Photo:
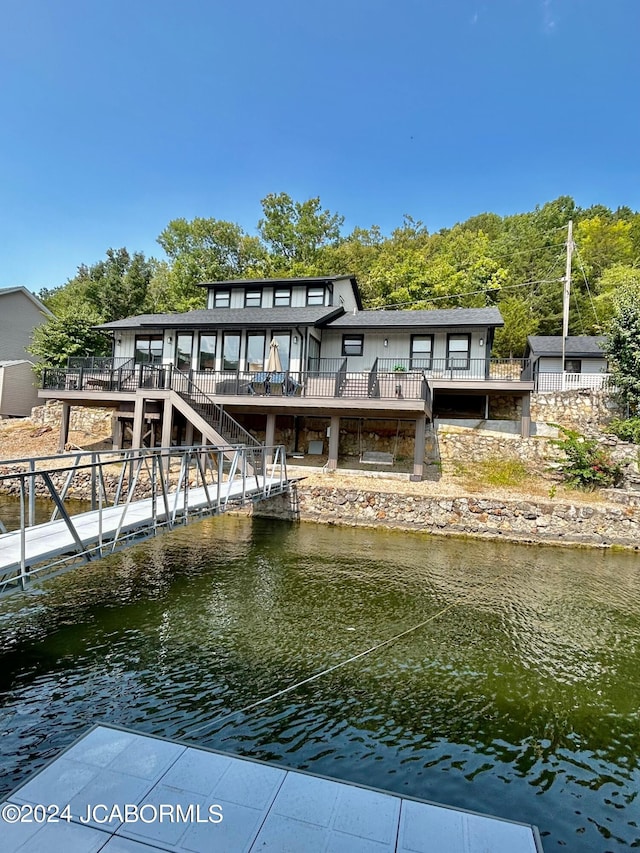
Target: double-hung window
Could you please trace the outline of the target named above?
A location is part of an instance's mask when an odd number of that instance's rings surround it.
[[[245,290],[245,307],[261,307],[262,303],[262,290]]]
[[[274,292],[273,303],[274,307],[291,307],[291,287],[285,287],[283,288],[275,288]]]
[[[468,370],[470,367],[470,348],[471,334],[449,334],[447,337],[447,368],[454,370]]]
[[[433,346],[433,335],[413,335],[411,338],[410,369],[425,369],[429,370],[432,368]]]
[[[230,308],[230,301],[231,294],[230,290],[226,289],[217,290],[217,288],[214,292],[214,308]]]
[[[306,302],[307,306],[323,306],[325,302],[325,291],[324,287],[308,286],[307,291]]]
[[[363,351],[364,335],[360,334],[346,334],[342,336],[342,356],[363,356]]]

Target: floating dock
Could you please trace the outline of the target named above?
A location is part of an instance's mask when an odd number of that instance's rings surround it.
[[[0,831],[3,853],[57,853],[148,853],[160,850],[194,853],[254,853],[258,851],[301,853],[499,853],[543,853],[536,827],[421,801],[233,755],[178,743],[116,727],[97,725],[11,794],[1,808]]]

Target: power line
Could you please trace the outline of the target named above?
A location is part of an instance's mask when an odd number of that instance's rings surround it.
[[[581,258],[580,251],[576,245],[576,253],[579,265],[584,279],[587,292],[594,315],[597,324],[600,325],[600,320],[596,308],[594,300],[592,296],[591,292],[584,267]]]
[[[501,285],[491,288],[487,288],[478,290],[431,297],[425,297],[421,299],[392,303],[387,304],[366,310],[378,310],[393,309],[403,305],[415,305],[427,302],[433,302],[458,298],[464,298],[470,296],[526,287],[543,284],[560,282],[563,279],[542,279],[535,281],[531,281],[519,284],[509,285]]]

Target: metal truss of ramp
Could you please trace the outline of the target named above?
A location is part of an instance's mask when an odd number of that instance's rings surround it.
[[[284,447],[231,446],[219,447],[202,446],[187,448],[163,448],[71,454],[37,459],[0,462],[0,470],[10,468],[10,473],[0,474],[0,490],[19,495],[20,511],[19,527],[10,531],[0,518],[0,594],[26,589],[31,581],[55,574],[79,562],[89,562],[113,552],[131,542],[204,516],[222,513],[228,508],[268,498],[288,490]],[[53,509],[49,521],[35,525],[36,496],[51,499]],[[70,500],[79,490],[90,497],[90,510],[75,512]]]

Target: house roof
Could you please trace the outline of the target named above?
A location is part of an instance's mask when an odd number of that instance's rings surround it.
[[[602,345],[606,340],[606,336],[570,336],[565,339],[564,356],[606,358],[606,354],[603,352]],[[527,341],[527,350],[525,355],[530,355],[535,358],[543,356],[554,357],[562,357],[562,336],[528,336]]]
[[[380,329],[409,327],[414,328],[418,327],[503,326],[504,322],[498,309],[494,307],[488,308],[467,308],[424,310],[367,310],[355,313],[345,314],[330,324],[332,328],[365,328]]]
[[[53,316],[52,312],[33,294],[28,289],[23,286],[17,286],[9,288],[0,289],[0,297],[15,293],[21,293],[25,296],[42,312],[51,317]]]
[[[358,308],[362,310],[361,296],[356,276],[345,274],[340,275],[312,276],[300,277],[239,279],[219,281],[201,282],[197,286],[217,289],[235,287],[252,287],[275,286],[279,285],[286,286],[322,284],[334,283],[338,281],[350,281]]]
[[[119,329],[201,327],[228,328],[252,328],[304,326],[322,327],[345,312],[343,308],[330,308],[319,306],[302,308],[245,308],[235,309],[225,308],[196,310],[177,314],[146,314],[115,321],[97,326],[100,330],[111,331]]]

